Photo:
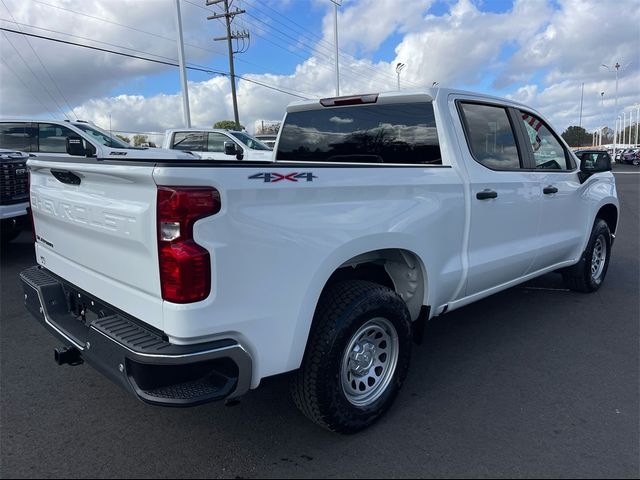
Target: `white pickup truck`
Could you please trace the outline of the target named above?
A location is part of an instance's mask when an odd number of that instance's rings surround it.
[[[183,128],[166,130],[162,148],[169,149],[196,152],[203,159],[229,161],[237,160],[252,161],[270,161],[273,157],[271,148],[266,145],[256,138],[243,131],[216,129]]]
[[[310,419],[330,430],[351,434],[372,424],[389,408],[405,379],[413,340],[420,338],[425,321],[548,272],[559,271],[572,290],[595,292],[605,279],[620,208],[610,162],[580,162],[539,113],[516,102],[441,88],[417,93],[375,94],[301,102],[289,105],[275,151],[275,162],[174,161],[144,158],[79,158],[73,163],[40,158],[29,162],[38,265],[21,273],[27,309],[67,346],[54,352],[59,365],[87,362],[148,404],[184,406],[237,397],[258,386],[263,378],[295,370],[292,389],[295,402]]]

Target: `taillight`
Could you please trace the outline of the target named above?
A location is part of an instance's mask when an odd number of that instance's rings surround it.
[[[210,256],[207,250],[196,243],[193,238],[193,225],[198,219],[218,213],[221,207],[219,192],[213,188],[193,187],[158,187],[157,200],[157,218],[159,265],[162,295],[163,299],[175,303],[188,303],[200,301],[206,298],[211,290],[211,277]]]

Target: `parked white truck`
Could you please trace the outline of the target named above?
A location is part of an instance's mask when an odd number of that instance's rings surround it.
[[[269,376],[294,371],[293,398],[307,417],[330,430],[351,434],[370,425],[389,408],[407,376],[412,340],[420,337],[425,321],[548,272],[560,271],[571,289],[586,292],[598,290],[605,277],[620,211],[610,162],[580,162],[537,111],[508,100],[440,88],[412,94],[397,93],[364,95],[294,103],[288,107],[272,162],[173,161],[158,159],[79,158],[73,163],[38,158],[29,162],[38,265],[21,273],[27,309],[67,346],[54,352],[59,364],[89,363],[142,400],[155,405],[184,406],[240,396]]]
[[[238,160],[251,161],[269,161],[273,159],[272,149],[256,138],[243,131],[216,129],[183,128],[166,130],[162,148],[177,150],[196,152],[202,159],[228,161]]]

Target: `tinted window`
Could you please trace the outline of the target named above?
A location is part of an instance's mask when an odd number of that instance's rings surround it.
[[[206,133],[198,132],[177,132],[174,134],[173,145],[171,148],[180,150],[193,151],[206,151],[207,142],[206,141]]]
[[[228,137],[220,133],[208,133],[208,150],[206,151],[213,152],[224,152],[224,142],[233,142]]]
[[[231,132],[229,133],[239,140],[245,145],[251,149],[256,150],[266,151],[270,150],[268,147],[256,138],[242,132]]]
[[[0,148],[24,151],[28,152],[37,150],[36,145],[36,129],[29,124],[25,123],[0,123]]]
[[[292,112],[287,115],[278,146],[277,160],[380,163],[423,164],[442,164],[432,103],[412,103],[408,104],[347,106],[300,112]]]
[[[66,141],[68,137],[78,137],[80,135],[66,127],[54,124],[40,123],[38,126],[38,142],[39,146],[38,151],[41,153],[58,153],[67,154]],[[87,147],[86,142],[83,140],[84,147]]]
[[[79,129],[88,134],[95,140],[101,144],[108,147],[117,148],[127,149],[131,148],[131,146],[107,133],[89,125],[81,123],[77,123],[73,125]]]
[[[563,146],[546,125],[539,119],[526,112],[521,112],[522,117],[534,155],[536,169],[568,170],[567,156]]]
[[[501,107],[477,104],[461,103],[467,139],[471,152],[476,161],[489,168],[499,170],[510,170],[519,169],[521,165],[520,159],[512,127],[506,109]]]

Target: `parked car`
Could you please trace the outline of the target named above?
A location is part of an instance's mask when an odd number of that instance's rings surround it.
[[[590,149],[588,150],[579,150],[575,152],[576,156],[583,162],[591,167],[596,166],[602,163],[606,163],[610,169],[612,162],[610,154],[605,151],[596,149]]]
[[[293,400],[306,416],[326,429],[349,434],[370,426],[390,408],[408,373],[413,339],[418,341],[428,320],[550,272],[561,272],[568,289],[593,293],[604,284],[618,222],[619,201],[608,162],[580,162],[540,113],[511,100],[437,87],[418,93],[393,92],[299,102],[288,106],[272,162],[214,161],[181,163],[163,158],[130,166],[118,157],[107,164],[89,157],[70,163],[31,158],[31,194],[36,234],[36,266],[21,272],[26,309],[65,346],[54,351],[57,363],[75,365],[86,362],[144,402],[162,406],[188,406],[237,397],[257,388],[265,378],[291,371]]]
[[[275,145],[277,137],[277,134],[258,134],[254,136],[256,138],[266,145],[271,149],[273,149]]]
[[[640,149],[628,149],[623,152],[621,158],[621,163],[637,165],[640,165]]]
[[[272,161],[273,153],[271,149],[256,138],[245,132],[219,129],[202,129],[193,128],[189,129],[171,129],[166,131],[162,148],[196,152],[203,159],[211,160],[232,161],[238,160],[251,161]]]
[[[29,157],[28,153],[0,148],[0,235],[1,243],[4,244],[16,238],[27,222],[29,202],[28,171],[26,163]]]

